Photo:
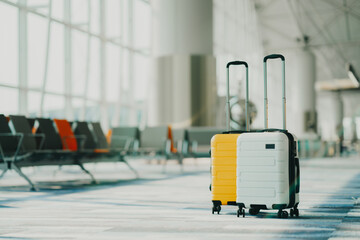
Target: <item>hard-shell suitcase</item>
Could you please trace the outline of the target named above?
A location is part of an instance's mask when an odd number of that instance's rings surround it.
[[[299,216],[298,206],[299,202],[300,171],[297,150],[297,138],[286,130],[286,107],[285,84],[285,60],[284,56],[278,54],[274,54],[264,57],[264,121],[265,129],[257,132],[249,132],[241,134],[237,140],[237,175],[236,179],[237,195],[236,202],[239,208],[237,212],[237,216],[245,216],[244,208],[249,208],[250,215],[255,215],[259,213],[260,209],[278,209],[278,218],[287,218],[289,213],[283,209],[290,208],[290,216]],[[266,61],[269,59],[275,59],[279,57],[282,61],[283,76],[282,81],[283,109],[283,129],[268,129],[268,105],[267,92]]]
[[[229,69],[231,65],[244,65],[246,68],[246,116],[248,116],[247,112],[248,110],[248,63],[241,61],[235,61],[227,63],[227,85],[226,108],[226,119],[227,131],[222,134],[217,134],[212,137],[211,142],[211,158],[212,162],[211,169],[212,179],[211,183],[212,199],[213,204],[212,213],[216,212],[219,214],[221,210],[221,205],[236,205],[236,142],[238,137],[242,131],[231,131],[230,126],[229,80]],[[246,131],[248,127],[248,117],[246,120]]]

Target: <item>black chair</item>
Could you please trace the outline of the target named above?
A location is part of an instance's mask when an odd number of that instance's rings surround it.
[[[81,152],[83,150],[87,150],[94,151],[96,147],[96,145],[94,137],[89,128],[87,122],[82,122],[78,121],[74,123],[73,124],[74,134],[77,136],[84,136],[85,138],[84,142],[81,141],[81,139],[77,139],[78,146],[82,146],[80,148]]]
[[[33,128],[34,128],[36,120],[36,118],[27,118],[27,120],[29,124],[30,127]]]
[[[36,190],[35,184],[21,171],[21,167],[27,167],[51,165],[78,165],[83,171],[91,176],[93,182],[96,182],[95,178],[89,171],[84,168],[83,164],[88,162],[107,161],[119,160],[126,163],[137,175],[136,171],[129,165],[120,152],[116,151],[110,151],[108,147],[105,151],[97,151],[96,146],[107,146],[104,142],[105,135],[101,136],[102,131],[100,124],[96,124],[92,125],[92,129],[96,129],[95,131],[91,131],[87,122],[79,122],[74,124],[77,134],[81,134],[81,136],[76,136],[76,140],[82,137],[83,141],[77,143],[84,146],[82,149],[75,151],[64,145],[59,133],[56,129],[53,121],[45,118],[39,118],[35,120],[38,126],[34,135],[31,127],[25,116],[10,115],[10,122],[4,115],[0,114],[0,167],[3,171],[0,177],[1,179],[8,170],[14,170],[28,182],[32,190]]]
[[[38,126],[36,130],[36,134],[44,134],[45,138],[45,140],[43,144],[43,149],[54,150],[63,151],[63,148],[61,139],[58,133],[57,133],[52,120],[51,119],[43,118],[37,118]],[[37,141],[38,147],[40,147],[41,143],[40,141]]]
[[[33,135],[31,126],[29,125],[29,121],[27,120],[25,116],[15,115],[10,115],[10,125],[12,126],[16,133],[19,133],[24,135],[24,137],[22,145],[22,150],[26,152],[34,152],[42,148],[45,138],[45,134],[34,134]],[[39,148],[37,145],[37,139],[39,142]]]
[[[74,159],[76,159],[77,154],[67,149],[64,149],[60,136],[56,130],[54,123],[51,119],[45,118],[37,118],[36,120],[38,126],[36,130],[36,134],[42,134],[45,136],[45,140],[42,147],[43,152],[44,151],[51,151],[52,155],[52,158],[59,160],[63,161],[58,163],[61,165],[70,164],[72,164]],[[43,144],[40,143],[39,144],[39,139],[37,139],[37,140],[38,147]],[[68,162],[63,162],[66,160]]]
[[[96,149],[109,149],[110,147],[108,142],[99,122],[94,122],[90,124],[92,131],[92,132],[96,142]]]
[[[57,133],[50,119],[38,119],[39,127],[34,135],[28,121],[25,116],[14,115],[10,115],[10,123],[9,123],[16,133],[22,135],[23,139],[21,145],[21,152],[22,161],[16,164],[19,169],[23,167],[43,166],[50,165],[56,165],[60,166],[65,165],[78,165],[87,173],[78,162],[78,153],[62,149],[62,146],[60,137]],[[19,174],[29,182],[32,190],[36,190],[35,185],[28,177],[23,174]]]
[[[8,124],[8,119],[2,114],[0,114],[0,150],[2,154],[2,159],[3,161],[6,156],[6,159],[13,157],[16,157],[17,153],[21,152],[20,151],[21,144],[18,142],[22,141],[22,135],[20,134],[13,134]]]
[[[23,145],[24,141],[24,134],[20,133],[13,134],[10,128],[8,120],[3,114],[0,114],[0,151],[1,163],[0,167],[3,171],[0,176],[1,179],[8,170],[14,170],[30,184],[32,190],[36,190],[35,186],[32,182],[21,170],[20,164],[27,160],[31,156],[32,152],[24,151],[27,148],[32,149],[30,148],[36,147],[36,142],[35,144],[29,143],[27,138],[27,144]]]

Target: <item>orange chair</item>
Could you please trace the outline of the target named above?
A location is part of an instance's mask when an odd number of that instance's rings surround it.
[[[54,119],[54,121],[58,130],[58,132],[61,138],[64,150],[76,151],[78,150],[78,146],[76,138],[70,124],[67,120],[63,119]]]
[[[107,135],[106,134],[106,139],[109,145],[111,144],[112,133],[112,129],[109,129]]]
[[[177,150],[174,145],[174,142],[172,134],[172,129],[170,125],[168,127],[168,139],[170,140],[171,144],[171,145],[170,149],[172,153],[177,153]]]

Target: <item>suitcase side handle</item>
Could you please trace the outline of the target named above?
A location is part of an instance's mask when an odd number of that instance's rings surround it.
[[[227,77],[226,84],[227,88],[226,97],[226,128],[229,133],[231,131],[230,126],[230,95],[229,76],[229,69],[231,65],[244,65],[246,69],[246,94],[245,105],[246,125],[246,131],[249,131],[249,123],[248,110],[249,96],[248,85],[249,87],[248,80],[248,64],[244,61],[230,61],[232,62],[228,62],[226,66],[227,70]]]
[[[286,130],[286,96],[285,87],[286,89],[285,82],[285,58],[283,55],[279,54],[270,54],[272,55],[265,56],[263,61],[264,61],[264,111],[264,128],[267,129],[268,127],[268,108],[267,87],[267,65],[266,63],[268,59],[275,59],[280,58],[282,62],[282,109],[283,117],[282,115],[283,123],[283,129]]]

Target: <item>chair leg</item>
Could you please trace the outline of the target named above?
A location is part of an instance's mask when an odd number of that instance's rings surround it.
[[[59,164],[58,169],[54,170],[53,173],[53,177],[56,177],[57,173],[61,171],[62,169],[62,165],[60,165]]]
[[[183,161],[183,157],[184,156],[180,155],[178,157],[178,162],[180,166],[180,170],[182,174],[184,171]]]
[[[120,155],[119,157],[119,161],[122,162],[124,162],[133,173],[135,174],[136,178],[139,178],[139,175],[137,171],[128,163],[123,155]]]
[[[0,176],[0,179],[3,178],[3,177],[8,170],[7,168],[5,169],[4,169]]]
[[[84,164],[78,163],[78,166],[87,174],[91,177],[93,185],[94,184],[98,184],[98,182],[90,171],[87,170],[83,165]]]
[[[166,170],[168,158],[166,156],[165,159],[163,161],[163,168],[162,173],[166,173]]]
[[[19,168],[14,164],[12,164],[12,169],[13,169],[22,177],[28,182],[31,187],[30,190],[32,191],[36,191],[38,190],[33,182],[22,172],[20,168]]]

